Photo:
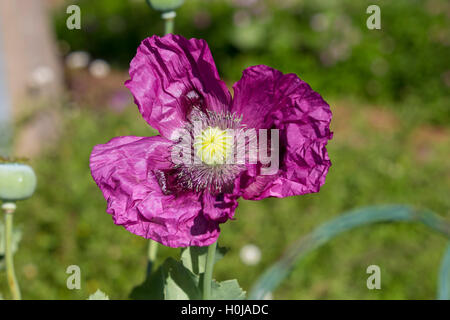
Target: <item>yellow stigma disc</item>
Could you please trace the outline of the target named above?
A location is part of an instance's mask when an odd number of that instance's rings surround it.
[[[233,138],[226,130],[222,130],[217,127],[208,127],[207,129],[203,130],[201,134],[197,135],[194,139],[194,147],[196,151],[197,156],[205,163],[209,165],[213,165],[222,164],[226,163],[226,159],[230,154],[232,150]]]

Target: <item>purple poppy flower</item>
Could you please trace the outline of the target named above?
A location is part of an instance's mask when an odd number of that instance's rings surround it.
[[[200,39],[186,39],[181,36],[169,34],[163,37],[154,36],[143,41],[130,65],[130,79],[125,84],[131,91],[141,114],[148,124],[159,131],[160,135],[151,137],[117,137],[105,144],[95,146],[91,154],[90,165],[92,175],[107,201],[107,212],[113,216],[115,224],[123,226],[132,233],[154,240],[171,247],[206,246],[216,241],[220,233],[219,224],[233,218],[238,198],[258,200],[268,197],[284,197],[319,192],[331,164],[325,147],[332,134],[329,128],[332,115],[328,104],[303,81],[294,74],[284,74],[267,66],[257,65],[244,70],[242,78],[233,86],[234,94],[233,98],[225,85],[220,79],[207,43]],[[236,141],[227,133],[234,129],[239,134],[250,130],[273,129],[267,135],[267,143],[278,142],[277,152],[271,147],[269,154],[276,154],[278,167],[269,174],[262,174],[267,165],[261,161],[240,163],[225,161],[233,152],[228,152]],[[181,143],[186,137],[191,138],[191,150],[186,153],[198,160],[193,162],[176,162],[173,157],[179,153]],[[200,131],[194,129],[193,123],[201,123]]]

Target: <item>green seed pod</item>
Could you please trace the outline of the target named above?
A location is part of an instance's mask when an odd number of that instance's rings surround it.
[[[179,7],[184,3],[184,0],[146,0],[149,6],[158,11],[164,12],[176,10]]]
[[[13,201],[22,200],[31,197],[35,190],[37,181],[36,175],[33,170],[29,165],[17,163],[0,163],[0,200],[5,201]]]

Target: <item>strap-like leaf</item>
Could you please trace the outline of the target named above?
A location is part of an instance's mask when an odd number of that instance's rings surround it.
[[[271,292],[285,279],[292,269],[294,265],[300,261],[306,254],[343,232],[365,225],[382,222],[419,222],[427,226],[433,230],[450,238],[450,223],[446,221],[437,215],[427,210],[420,210],[404,205],[385,205],[362,208],[339,216],[339,217],[324,224],[308,235],[300,239],[292,245],[282,257],[282,258],[263,273],[251,289],[249,299],[262,299],[267,293]]]
[[[442,300],[450,300],[450,241],[449,244],[448,244],[441,263],[440,274],[439,272],[438,292],[437,299]]]

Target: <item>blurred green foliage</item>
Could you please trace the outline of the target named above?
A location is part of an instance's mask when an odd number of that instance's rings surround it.
[[[347,210],[366,205],[388,203],[406,203],[435,211],[448,218],[450,213],[450,182],[448,178],[449,164],[443,161],[450,151],[450,144],[437,132],[399,114],[394,126],[380,128],[373,124],[380,114],[364,113],[350,103],[338,107],[335,101],[331,101],[335,115],[334,125],[335,136],[328,146],[333,165],[320,193],[283,199],[266,199],[262,201],[241,201],[236,213],[236,220],[223,224],[220,245],[231,248],[229,252],[215,267],[215,277],[220,281],[236,277],[246,291],[266,267],[279,258],[287,246],[322,223]],[[24,298],[47,299],[84,299],[99,288],[112,298],[126,299],[133,288],[145,279],[147,241],[113,224],[111,216],[105,213],[106,203],[89,173],[89,157],[93,146],[120,135],[148,136],[156,133],[143,120],[135,106],[131,105],[120,114],[107,109],[89,109],[71,106],[65,109],[65,125],[67,129],[61,141],[53,150],[33,163],[38,176],[38,185],[35,195],[30,199],[19,203],[15,218],[16,225],[22,229],[23,239],[15,259]],[[440,260],[445,249],[446,239],[431,232],[421,225],[401,224],[387,224],[362,228],[342,235],[307,256],[274,294],[275,298],[366,299],[434,299]],[[255,266],[244,265],[239,257],[239,248],[250,243],[258,245],[262,251],[262,262]],[[372,264],[378,264],[382,270],[382,290],[367,290],[365,269]],[[65,269],[72,263],[81,267],[81,290],[67,290]],[[180,250],[160,247],[158,265],[168,256],[179,258]],[[4,273],[0,273],[0,292],[8,298]],[[427,136],[429,130],[437,136],[425,140],[425,150],[422,135]]]
[[[287,246],[322,223],[347,210],[367,205],[390,203],[405,203],[435,211],[448,218],[450,213],[449,136],[447,128],[432,127],[428,124],[448,125],[450,118],[448,89],[449,81],[449,2],[444,0],[417,0],[375,1],[381,8],[382,30],[366,29],[366,7],[374,1],[328,0],[305,1],[211,0],[189,0],[177,11],[176,31],[184,36],[203,38],[208,41],[222,77],[230,84],[239,79],[242,71],[247,66],[263,63],[287,72],[296,72],[330,103],[334,115],[332,124],[335,135],[328,148],[333,165],[320,193],[285,199],[267,199],[257,202],[241,201],[234,220],[223,225],[220,244],[232,250],[216,265],[215,276],[219,281],[235,277],[246,291],[258,276],[280,256]],[[18,276],[25,299],[85,299],[99,288],[113,299],[125,299],[134,287],[145,279],[147,241],[113,224],[111,217],[105,213],[106,203],[89,173],[89,157],[93,146],[120,135],[149,136],[157,133],[148,127],[134,106],[129,106],[121,113],[109,109],[107,101],[93,109],[71,103],[63,108],[64,133],[59,143],[32,163],[38,176],[38,185],[35,196],[18,204],[15,220],[22,231],[23,239],[15,258]],[[344,234],[308,255],[274,294],[274,298],[341,299],[434,299],[439,263],[447,240],[419,225],[394,224],[366,227]],[[86,50],[95,58],[105,59],[116,68],[126,69],[140,41],[151,34],[161,34],[163,27],[159,14],[149,8],[144,1],[78,0],[82,15],[82,30],[67,30],[65,7],[54,8],[55,26],[61,46],[64,51]],[[239,257],[239,249],[250,242],[262,249],[262,262],[255,266],[244,265]],[[366,268],[372,264],[380,265],[382,272],[382,290],[368,290]],[[67,290],[65,269],[72,264],[81,266],[81,290]],[[157,263],[169,256],[179,257],[179,250],[161,247]],[[0,273],[0,293],[8,299],[4,273]],[[372,104],[383,105],[386,109],[375,109]]]
[[[450,123],[450,101],[449,97],[450,75],[450,18],[450,3],[445,0],[364,0],[360,1],[346,0],[188,0],[177,12],[175,32],[186,36],[206,39],[210,46],[218,68],[223,78],[229,80],[238,80],[243,69],[251,65],[266,64],[287,73],[292,72],[296,73],[324,96],[355,96],[376,103],[391,101],[403,102],[405,109],[420,113],[422,120],[443,124]],[[67,13],[61,8],[55,9],[55,26],[58,38],[73,50],[85,50],[97,58],[102,58],[121,68],[127,68],[141,40],[154,34],[162,34],[163,26],[159,13],[149,8],[144,0],[122,1],[98,0],[79,0],[78,4],[82,13],[82,29],[74,31],[66,28]],[[365,26],[368,15],[365,10],[372,3],[381,7],[381,30],[370,30]]]

